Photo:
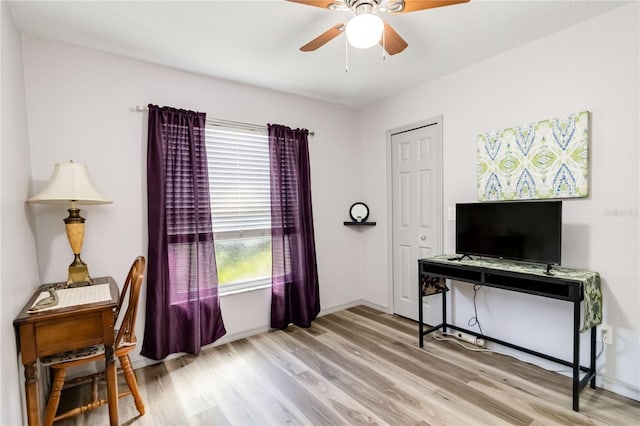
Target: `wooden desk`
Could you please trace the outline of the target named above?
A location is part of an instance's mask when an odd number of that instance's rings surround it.
[[[116,366],[114,356],[114,331],[115,309],[118,303],[118,288],[112,277],[93,278],[94,285],[106,284],[110,286],[111,299],[107,301],[49,310],[36,313],[27,313],[40,293],[55,284],[46,284],[39,287],[14,321],[14,326],[18,339],[22,362],[25,368],[25,385],[28,421],[29,426],[41,425],[41,412],[38,395],[37,361],[41,357],[81,348],[90,345],[105,344],[106,377],[109,405],[110,425],[118,425]]]

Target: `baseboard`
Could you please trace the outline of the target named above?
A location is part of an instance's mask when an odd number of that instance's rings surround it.
[[[640,388],[633,386],[629,384],[616,379],[604,376],[597,376],[596,379],[597,386],[612,392],[629,398],[640,402]]]
[[[367,306],[368,307],[385,313],[392,314],[393,314],[391,307],[385,307],[365,300],[361,300],[358,304]]]
[[[374,304],[365,300],[361,299],[349,303],[336,306],[321,310],[319,316],[322,316],[330,314],[351,308],[356,306],[363,305],[371,308],[377,310],[387,313],[391,313],[389,308]]]

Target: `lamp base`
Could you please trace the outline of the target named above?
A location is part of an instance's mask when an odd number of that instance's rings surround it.
[[[75,283],[87,283],[90,285],[94,285],[88,271],[88,266],[80,259],[79,255],[76,255],[73,263],[69,266],[68,271],[69,273],[66,287],[68,287]]]
[[[85,219],[80,216],[80,210],[73,203],[72,206],[68,211],[70,215],[64,219],[67,237],[74,254],[74,260],[69,266],[69,274],[66,286],[67,288],[74,283],[87,283],[92,286],[92,281],[89,275],[87,264],[83,262],[79,255],[82,247],[84,236],[84,225]]]

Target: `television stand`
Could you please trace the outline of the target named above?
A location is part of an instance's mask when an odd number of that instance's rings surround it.
[[[424,347],[424,336],[440,329],[446,332],[448,328],[464,332],[489,341],[567,366],[572,368],[572,409],[579,412],[579,393],[588,383],[593,390],[596,386],[596,326],[602,322],[602,296],[599,273],[556,267],[553,275],[548,275],[550,265],[545,269],[544,265],[524,264],[505,260],[477,258],[465,260],[449,255],[441,255],[418,260],[419,272],[419,296],[418,301],[419,323],[419,347]],[[568,361],[462,328],[447,322],[447,299],[445,292],[442,296],[442,323],[426,329],[423,320],[423,306],[422,299],[425,295],[421,284],[423,276],[437,277],[510,291],[535,295],[570,302],[573,306],[573,359]],[[588,368],[580,365],[580,333],[590,329],[590,360]],[[584,326],[580,328],[581,302],[584,302]],[[580,379],[581,372],[586,374]]]

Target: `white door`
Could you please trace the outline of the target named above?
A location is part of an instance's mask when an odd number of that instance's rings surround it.
[[[391,134],[392,185],[392,239],[393,301],[394,313],[414,320],[418,320],[418,259],[442,253],[442,157],[441,122]],[[439,321],[431,317],[441,312],[441,296],[431,296],[425,299],[424,322],[432,324]]]

